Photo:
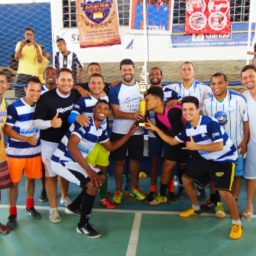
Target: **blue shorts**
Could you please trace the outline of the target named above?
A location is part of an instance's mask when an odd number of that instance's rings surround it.
[[[250,140],[247,146],[247,155],[245,160],[244,177],[244,178],[249,179],[256,179],[256,159],[255,155],[256,149],[256,143],[254,141]]]

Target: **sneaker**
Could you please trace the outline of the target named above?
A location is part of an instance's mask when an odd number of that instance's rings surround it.
[[[113,202],[109,199],[101,199],[100,202],[100,204],[104,207],[108,209],[113,209],[117,207],[117,203]]]
[[[201,205],[201,207],[202,211],[206,211],[207,212],[213,210],[217,206],[215,202],[214,202],[209,199],[207,200],[206,200],[205,204]]]
[[[89,224],[87,224],[82,227],[78,227],[77,226],[76,231],[79,233],[84,235],[89,238],[98,238],[102,235],[97,231],[88,223]]]
[[[225,214],[226,216],[223,205],[221,202],[218,202],[216,207],[215,209],[215,213],[216,217],[221,219],[225,218]]]
[[[169,192],[167,196],[169,202],[171,203],[175,203],[176,201],[176,197],[174,193],[173,192]]]
[[[123,198],[123,192],[119,191],[117,191],[114,195],[112,200],[114,200],[112,201],[118,204],[120,204],[122,202]]]
[[[241,225],[237,224],[233,224],[231,228],[231,231],[229,235],[230,238],[236,240],[242,238],[243,234],[243,227]]]
[[[149,202],[149,205],[154,206],[168,202],[167,201],[167,197],[159,195],[157,195],[153,200]]]
[[[0,233],[4,234],[8,234],[10,230],[9,228],[1,223],[0,224]]]
[[[186,218],[199,215],[201,213],[200,209],[199,211],[194,210],[196,209],[191,208],[190,209],[180,212],[179,215],[181,217]]]
[[[41,219],[41,214],[33,207],[31,208],[26,208],[26,210],[27,214],[33,218],[37,219]]]
[[[57,223],[61,222],[61,218],[60,216],[57,208],[50,208],[49,213],[49,220],[53,223]]]
[[[141,188],[133,188],[130,193],[130,195],[141,201],[145,199],[146,197],[144,193],[139,189]]]
[[[64,199],[62,198],[60,198],[60,205],[64,207],[66,207],[72,203],[69,197],[65,197]]]
[[[78,209],[74,210],[70,208],[70,205],[68,205],[68,206],[64,208],[64,212],[68,215],[74,215],[72,214],[80,215],[81,213],[81,209]]]
[[[48,201],[47,195],[45,190],[43,190],[42,189],[41,194],[39,198],[40,203],[41,202],[45,202]]]
[[[154,199],[156,199],[154,198],[158,195],[157,194],[156,192],[151,192],[146,196],[145,200],[148,202],[150,202]]]
[[[12,230],[16,228],[17,224],[17,215],[10,215],[8,218],[7,227]]]

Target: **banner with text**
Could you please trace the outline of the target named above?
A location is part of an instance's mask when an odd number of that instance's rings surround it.
[[[78,26],[79,30],[80,46],[81,48],[88,47],[105,46],[109,45],[120,44],[121,40],[119,32],[119,22],[117,6],[117,0],[76,0],[77,18]]]
[[[229,34],[231,26],[230,17],[230,0],[187,0],[186,5],[186,19],[185,30],[186,34]]]
[[[173,0],[149,0],[146,6],[147,22],[147,28],[148,32],[153,33],[159,33],[166,32],[170,33],[172,28],[173,10]],[[130,0],[130,23],[129,25],[131,30],[139,32],[143,32],[142,31],[144,27],[143,20],[143,0]]]

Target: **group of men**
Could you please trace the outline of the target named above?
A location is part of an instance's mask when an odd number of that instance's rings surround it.
[[[139,87],[139,82],[135,80],[135,67],[132,60],[126,58],[120,62],[121,82],[104,91],[105,82],[98,63],[91,63],[86,70],[91,71],[88,85],[82,84],[74,85],[73,72],[68,68],[60,68],[57,72],[51,66],[44,70],[46,86],[42,86],[41,81],[35,76],[28,77],[25,86],[25,95],[7,108],[8,117],[3,129],[9,138],[7,150],[8,161],[12,182],[10,190],[10,214],[8,220],[8,228],[14,228],[17,223],[17,206],[18,187],[24,170],[27,178],[27,191],[26,212],[34,218],[42,217],[34,206],[35,179],[45,176],[45,186],[50,205],[49,220],[55,224],[61,221],[57,201],[57,175],[62,178],[62,197],[65,203],[65,212],[69,214],[80,213],[80,219],[76,231],[90,238],[96,238],[101,235],[89,224],[89,218],[98,190],[102,193],[101,204],[108,208],[114,208],[123,201],[122,179],[127,157],[129,161],[129,168],[131,176],[131,189],[130,194],[139,200],[146,200],[153,206],[167,201],[167,187],[173,196],[173,188],[172,181],[173,171],[177,166],[181,173],[183,185],[192,202],[192,208],[179,214],[182,218],[201,214],[201,208],[193,185],[194,181],[204,187],[211,181],[211,193],[210,202],[217,206],[219,217],[225,217],[220,197],[225,201],[232,218],[231,239],[238,239],[242,237],[243,231],[237,205],[241,184],[240,177],[244,175],[248,182],[248,205],[243,215],[243,219],[250,219],[253,213],[253,205],[255,190],[254,161],[253,152],[255,144],[253,104],[256,84],[256,68],[252,65],[245,66],[241,72],[241,79],[247,89],[243,95],[228,89],[228,83],[226,75],[222,73],[214,73],[210,79],[211,87],[205,85],[194,79],[195,71],[192,63],[184,62],[181,66],[182,82],[162,86],[163,73],[159,67],[153,67],[150,71],[149,78],[151,86],[146,95],[147,109],[150,114],[145,126],[149,131],[149,155],[152,160],[150,195],[146,197],[139,186],[139,177],[140,163],[143,157],[144,130],[135,123],[143,117],[139,109],[139,104],[142,97]],[[107,198],[106,173],[109,162],[109,150],[114,162],[114,170],[116,182],[116,189],[112,201]],[[68,182],[72,182],[81,187],[81,193],[71,202],[68,196]],[[157,187],[158,164],[163,152],[164,157],[163,168],[159,194]],[[111,107],[113,116],[112,133],[109,138],[107,119]],[[245,169],[243,166],[246,153]],[[65,43],[59,39],[58,44]],[[234,174],[236,168],[236,179]]]

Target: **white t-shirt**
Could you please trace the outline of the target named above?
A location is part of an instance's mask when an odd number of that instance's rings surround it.
[[[249,91],[250,90],[247,90],[243,92],[243,94],[245,97],[247,101],[248,109],[249,122],[250,132],[250,139],[254,142],[256,143],[256,101],[251,95]]]
[[[115,105],[119,105],[120,111],[128,113],[133,113],[139,111],[139,103],[142,96],[140,92],[138,83],[137,82],[133,85],[127,85],[123,83],[113,88],[110,88],[109,95],[109,101],[110,103]],[[136,120],[132,119],[126,119],[114,118],[113,122],[112,131],[112,132],[120,134],[127,134],[131,126],[134,122]],[[143,130],[142,129],[138,129],[135,134],[136,135],[143,134]]]

